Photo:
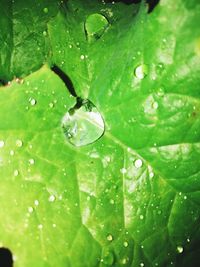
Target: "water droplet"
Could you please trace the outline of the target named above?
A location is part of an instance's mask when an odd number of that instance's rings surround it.
[[[113,242],[113,236],[110,234],[107,235],[107,240],[111,242],[112,240]]]
[[[141,215],[139,216],[142,221],[144,218],[144,217],[145,216]]]
[[[84,60],[85,58],[84,54],[83,56],[82,54],[80,57],[81,60]]]
[[[156,71],[158,75],[161,75],[164,70],[164,64],[163,63],[159,63],[156,67]]]
[[[49,103],[49,107],[52,108],[54,107],[54,103],[50,102],[52,103]]]
[[[19,171],[17,170],[14,171],[14,176],[18,176],[19,175]]]
[[[144,267],[146,265],[144,263],[140,263],[140,267]]]
[[[84,146],[92,143],[99,139],[103,134],[104,132],[104,123],[103,119],[101,115],[95,106],[88,100],[83,100],[81,107],[77,109],[74,108],[70,110],[65,115],[62,121],[62,127],[64,131],[65,135],[70,143],[75,146],[79,147],[80,146]]]
[[[37,101],[34,99],[30,98],[29,101],[32,106],[36,105]]]
[[[54,202],[56,198],[55,195],[50,195],[48,200],[50,201],[48,202]]]
[[[103,15],[96,13],[88,16],[85,23],[85,30],[87,34],[87,36],[89,40],[96,39],[100,38],[102,36],[109,24],[108,20]]]
[[[158,102],[153,102],[152,105],[153,109],[157,109],[159,105],[158,106]]]
[[[124,241],[123,245],[124,243],[124,247],[128,247],[128,245],[129,245],[127,241]]]
[[[54,223],[52,224],[53,228],[56,228],[56,224]]]
[[[148,69],[147,65],[143,64],[140,65],[135,68],[135,73],[134,71],[136,78],[137,78],[141,80],[145,78],[145,77],[148,73]]]
[[[143,163],[141,159],[137,159],[134,164],[136,168],[138,168],[142,167]]]
[[[0,140],[0,148],[3,148],[5,144],[3,140]]]
[[[30,165],[34,165],[35,161],[34,159],[29,159],[29,163]]]
[[[114,261],[114,257],[113,252],[107,249],[103,249],[101,261],[105,265],[111,266],[112,265]]]
[[[150,178],[153,178],[154,177],[154,173],[152,172],[150,172],[149,175]]]
[[[127,172],[126,168],[122,168],[121,170],[120,168],[120,172],[123,174],[127,173]]]
[[[17,141],[16,139],[16,146],[18,147],[22,147],[23,145],[23,144],[22,140],[18,139]]]
[[[43,31],[43,36],[47,36],[47,31]]]
[[[43,227],[42,223],[41,225],[40,223],[38,226],[38,230],[39,228],[41,230]]]
[[[34,207],[28,207],[28,212],[31,213],[32,213],[34,209],[32,208]]]
[[[184,250],[182,246],[177,246],[177,252],[181,254],[183,251]]]
[[[10,152],[11,157],[12,155],[13,157],[15,153],[12,149]]]
[[[130,258],[123,258],[121,261],[122,264],[124,265],[128,263],[129,259]]]
[[[38,206],[39,205],[39,201],[37,200],[34,201],[35,206]]]
[[[48,8],[46,6],[43,10],[44,13],[48,13]]]

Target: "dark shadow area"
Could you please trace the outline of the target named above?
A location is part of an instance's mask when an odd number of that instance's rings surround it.
[[[115,3],[120,2],[122,2],[129,5],[134,3],[135,4],[139,3],[140,2],[142,1],[140,0],[114,0],[116,1],[109,0],[104,1],[107,3],[117,2]],[[156,6],[159,2],[161,0],[146,0],[147,3],[149,7],[148,9],[148,13],[151,13]]]
[[[13,267],[13,260],[11,251],[8,249],[3,247],[1,248],[0,249],[0,267]]]
[[[4,86],[8,84],[8,82],[4,80],[0,79],[0,85],[3,85]],[[1,267],[1,266],[0,265],[0,267]]]
[[[75,91],[75,89],[71,80],[57,65],[53,65],[51,68],[52,71],[60,77],[65,84],[71,95],[74,95],[72,96],[77,97],[77,95]]]
[[[159,2],[161,0],[147,0],[148,6],[149,6],[148,13],[151,13],[156,6]]]

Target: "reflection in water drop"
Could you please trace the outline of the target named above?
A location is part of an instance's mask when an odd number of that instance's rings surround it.
[[[89,40],[96,39],[100,38],[101,37],[108,26],[109,24],[108,20],[102,15],[97,13],[90,15],[86,20],[85,25],[85,29],[87,36]]]
[[[88,100],[81,100],[81,105],[80,103],[78,104],[73,108],[68,111],[63,118],[62,123],[62,127],[64,131],[64,133],[68,141],[73,145],[78,147],[80,146],[84,146],[92,143],[99,139],[103,134],[104,132],[104,123],[103,119],[101,115],[95,106]],[[76,106],[79,105],[78,107]]]

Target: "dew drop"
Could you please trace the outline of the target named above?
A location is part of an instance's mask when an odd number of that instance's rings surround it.
[[[144,267],[145,266],[144,263],[140,263],[140,267]]]
[[[92,143],[99,139],[103,134],[104,132],[104,123],[103,119],[101,115],[95,106],[88,100],[83,100],[82,103],[81,107],[77,109],[77,108],[70,109],[65,115],[62,120],[62,127],[65,135],[68,141],[73,145],[78,147],[87,145]]]
[[[34,165],[35,161],[34,159],[29,159],[29,163],[30,165]]]
[[[50,102],[52,103],[49,103],[49,107],[52,108],[54,107],[54,103]]]
[[[46,6],[43,10],[44,13],[48,13],[48,8]]]
[[[48,202],[54,202],[56,198],[54,195],[50,195],[48,200],[50,201]]]
[[[14,174],[15,177],[19,175],[19,171],[17,169],[16,171],[15,169]]]
[[[38,206],[39,205],[39,201],[37,200],[34,201],[35,206]]]
[[[111,242],[112,240],[113,242],[113,236],[110,234],[107,235],[107,240]]]
[[[80,57],[81,60],[84,60],[85,58],[84,54],[83,56],[82,54]]]
[[[36,105],[37,101],[34,99],[30,98],[29,101],[32,106]]]
[[[144,217],[145,216],[141,215],[139,216],[142,221],[144,218]]]
[[[127,241],[124,241],[123,245],[125,246],[123,247],[128,247],[128,245],[129,245]]]
[[[135,68],[135,72],[134,73],[136,78],[140,79],[141,80],[145,78],[145,77],[148,73],[148,69],[147,65],[143,64],[140,65]]]
[[[18,139],[17,141],[16,139],[16,146],[18,147],[22,147],[23,145],[23,144],[22,140]]]
[[[33,212],[33,207],[28,207],[28,212],[31,213]]]
[[[3,148],[5,144],[3,140],[0,140],[0,148]]]
[[[102,36],[109,24],[109,23],[105,16],[104,16],[100,14],[96,13],[88,16],[85,23],[85,29],[88,39],[90,40],[94,39],[92,40],[98,39]]]
[[[179,254],[181,254],[183,251],[184,250],[182,246],[177,246],[177,249],[176,249]]]
[[[42,223],[41,225],[40,223],[38,226],[38,230],[39,228],[41,230],[43,227]]]
[[[143,163],[141,159],[137,159],[134,164],[136,168],[138,168],[142,167]]]
[[[102,253],[102,255],[101,262],[105,265],[103,266],[107,265],[105,266],[111,266],[113,264],[114,260],[114,256],[112,251],[105,249],[104,249]]]
[[[154,177],[154,173],[152,172],[150,172],[149,175],[150,178],[153,178]]]
[[[12,149],[10,152],[11,157],[12,155],[13,157],[15,153]]]
[[[121,170],[120,168],[120,172],[123,174],[127,173],[127,169],[126,168],[122,168]]]

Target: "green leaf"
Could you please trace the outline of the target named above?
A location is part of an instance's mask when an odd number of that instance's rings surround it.
[[[148,266],[199,267],[200,174],[200,97],[199,85],[200,81],[200,30],[198,23],[200,16],[200,6],[198,1],[182,1],[162,0],[152,13],[148,14],[146,5],[105,4],[98,1],[69,0],[55,18],[47,24],[52,54],[52,64],[56,64],[71,78],[78,96],[92,102],[100,113],[105,123],[105,134],[94,143],[84,146],[76,147],[69,143],[62,128],[62,119],[74,107],[77,99],[70,95],[63,82],[46,66],[24,79],[23,85],[13,81],[9,87],[0,87],[0,155],[1,185],[0,200],[1,205],[0,216],[1,220],[0,237],[3,246],[8,247],[16,257],[15,266],[39,266],[88,267],[125,266],[129,267]],[[99,38],[88,38],[89,29],[86,24],[93,14],[100,14],[110,23],[106,27],[91,29]]]
[[[1,11],[0,12],[0,27],[1,31],[0,40],[0,78],[6,81],[10,80],[14,77],[22,77],[36,70],[42,66],[50,52],[47,31],[47,22],[58,13],[58,1],[49,0],[45,0],[40,3],[40,2],[33,0],[24,1],[22,0],[13,1],[9,0],[0,0]]]

